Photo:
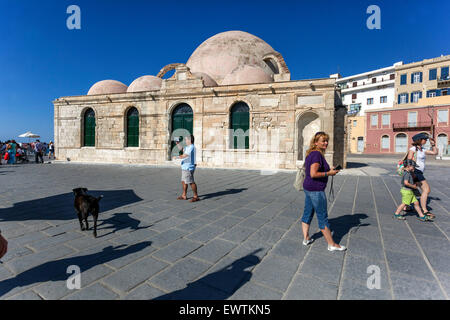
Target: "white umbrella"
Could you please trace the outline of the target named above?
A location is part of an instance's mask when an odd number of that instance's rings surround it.
[[[40,136],[29,131],[23,134],[19,135],[19,137],[32,138],[39,138]]]

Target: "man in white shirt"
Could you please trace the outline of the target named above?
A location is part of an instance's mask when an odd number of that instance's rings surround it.
[[[196,166],[196,149],[194,145],[194,135],[186,136],[186,146],[184,150],[182,155],[174,158],[175,159],[182,159],[181,166],[182,171],[182,175],[181,179],[183,191],[182,195],[177,198],[179,200],[187,200],[187,194],[188,184],[191,186],[194,196],[189,202],[194,202],[199,201],[197,190],[197,186],[194,180],[194,174]]]

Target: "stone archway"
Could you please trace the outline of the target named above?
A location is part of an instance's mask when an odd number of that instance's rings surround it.
[[[297,121],[297,132],[298,136],[297,143],[297,160],[304,161],[306,152],[309,147],[310,140],[314,136],[316,132],[320,131],[321,123],[319,117],[316,113],[312,112],[306,112],[299,117]]]

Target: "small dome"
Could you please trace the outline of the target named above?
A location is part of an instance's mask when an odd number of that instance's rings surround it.
[[[104,80],[96,83],[89,89],[88,94],[88,95],[109,94],[120,93],[124,93],[126,92],[128,87],[124,84],[118,81],[114,80]]]
[[[247,84],[265,83],[269,83],[273,82],[272,76],[265,72],[261,67],[255,66],[246,65],[240,67],[236,69],[231,73],[226,76],[222,82],[222,85]]]
[[[129,86],[127,92],[131,92],[148,91],[160,90],[162,83],[162,79],[151,75],[146,75],[138,78],[133,81]]]
[[[205,87],[213,87],[218,86],[216,82],[208,75],[204,73],[200,72],[196,72],[192,73],[194,76],[199,77],[202,79]]]
[[[203,42],[192,54],[186,64],[190,69],[192,73],[201,72],[207,74],[219,84],[222,84],[222,80],[235,69],[244,65],[255,65],[261,67],[269,74],[274,73],[266,63],[263,58],[265,55],[276,52],[271,46],[261,39],[251,34],[241,31],[228,31],[217,34]]]

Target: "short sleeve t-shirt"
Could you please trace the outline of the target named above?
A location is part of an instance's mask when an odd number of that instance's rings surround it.
[[[405,179],[409,183],[413,185],[415,184],[414,181],[414,174],[411,172],[404,170],[403,173],[402,179],[401,183],[404,188],[408,189],[413,190],[413,188],[411,188],[405,185],[404,183]]]
[[[194,145],[192,144],[191,144],[184,149],[184,154],[188,156],[182,160],[181,165],[182,170],[187,170],[191,171],[195,170],[196,156],[196,149]]]
[[[305,177],[303,185],[304,190],[311,191],[324,191],[326,187],[328,181],[328,177],[318,178],[311,178],[310,173],[311,165],[315,163],[319,163],[319,167],[318,172],[329,172],[330,168],[326,160],[322,154],[318,151],[313,151],[305,158]]]
[[[423,147],[422,150],[417,149],[417,159],[415,160],[417,165],[417,170],[420,170],[423,174],[425,167],[425,161],[426,157],[425,150]],[[414,152],[415,154],[416,150],[416,147],[411,147],[409,150]],[[414,159],[414,154],[413,157]]]

